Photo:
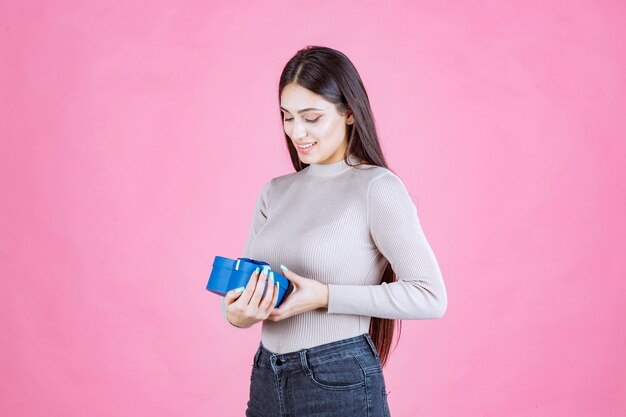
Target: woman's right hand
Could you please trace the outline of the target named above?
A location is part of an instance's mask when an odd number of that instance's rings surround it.
[[[224,298],[226,309],[226,317],[233,325],[244,328],[247,328],[258,322],[266,319],[275,307],[278,296],[278,289],[273,280],[273,272],[268,275],[269,267],[265,266],[262,271],[254,271],[251,275],[246,287],[242,293],[237,293],[234,289],[228,292]],[[266,284],[268,288],[261,300]]]

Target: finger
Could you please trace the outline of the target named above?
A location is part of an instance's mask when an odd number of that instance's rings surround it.
[[[244,304],[248,304],[253,294],[256,287],[260,272],[260,268],[257,267],[252,273],[242,294],[240,298]]]
[[[270,313],[270,317],[275,317],[280,315],[289,308],[290,304],[290,302],[292,299],[288,297],[287,299],[284,299],[279,307],[275,307]]]
[[[266,314],[269,313],[271,314],[275,307],[278,299],[279,293],[279,287],[276,285],[274,285],[274,292],[272,298],[271,303],[266,311]],[[277,281],[276,284],[278,283]]]
[[[281,305],[281,306],[274,309],[270,312],[269,317],[272,321],[277,321],[283,318],[284,317],[281,317],[284,311],[285,304],[286,302],[282,304]]]
[[[300,282],[299,278],[301,278],[301,277],[293,272],[283,265],[281,263],[282,275],[284,276],[290,281],[293,283],[298,283]]]
[[[273,296],[275,287],[274,276],[274,272],[270,270],[267,282],[267,289],[259,307],[265,313],[270,305]]]
[[[249,304],[254,307],[258,308],[264,288],[265,288],[268,276],[269,266],[265,265],[262,270],[260,275],[256,283],[256,286],[252,295],[250,299]]]
[[[228,305],[235,301],[236,300],[241,296],[242,292],[243,291],[237,291],[237,289],[233,289],[229,291],[228,291],[224,297],[224,302]],[[239,287],[243,290],[245,288],[243,287]]]

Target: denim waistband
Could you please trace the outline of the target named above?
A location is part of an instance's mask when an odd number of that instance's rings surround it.
[[[291,370],[299,368],[305,365],[304,361],[309,364],[323,363],[334,358],[338,358],[344,356],[357,355],[370,352],[379,360],[379,356],[369,332],[357,336],[328,343],[309,348],[304,348],[297,351],[280,354],[277,354],[265,348],[261,341],[255,354],[253,365],[259,367],[266,367],[271,368],[278,367],[283,370]]]

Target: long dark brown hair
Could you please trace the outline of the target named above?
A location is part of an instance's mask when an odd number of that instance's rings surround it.
[[[278,96],[279,104],[282,91],[289,84],[294,83],[323,97],[328,101],[335,104],[337,111],[341,114],[353,113],[354,123],[348,126],[348,144],[344,161],[350,165],[347,157],[351,154],[368,164],[384,167],[392,171],[387,165],[381,149],[367,93],[357,70],[345,54],[332,48],[319,46],[307,46],[296,53],[285,66],[280,77]],[[396,320],[371,317],[369,332],[381,359],[382,367],[386,365],[390,352]],[[285,139],[295,171],[300,171],[309,165],[300,161],[297,151],[286,133]],[[389,263],[383,274],[381,281],[389,283],[396,281],[395,274]],[[398,320],[398,341],[401,333],[401,320]],[[281,111],[281,124],[283,121],[283,116]]]

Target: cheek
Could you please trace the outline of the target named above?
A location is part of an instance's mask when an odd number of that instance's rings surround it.
[[[344,139],[345,134],[345,130],[340,123],[334,123],[333,125],[328,127],[327,132],[324,137],[327,138],[326,142],[330,145],[335,146],[339,145]]]
[[[315,131],[317,136],[322,139],[326,142],[334,142],[341,141],[343,137],[343,133],[342,128],[340,123],[334,122],[330,123],[326,123],[315,127]]]

